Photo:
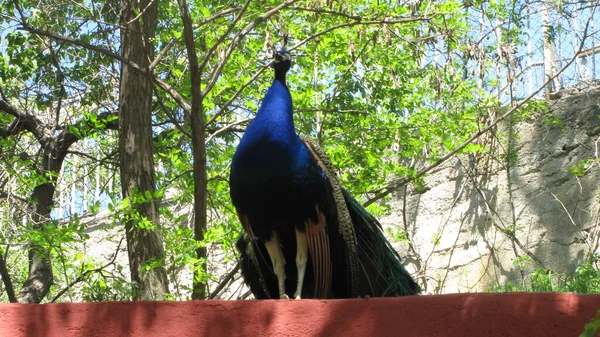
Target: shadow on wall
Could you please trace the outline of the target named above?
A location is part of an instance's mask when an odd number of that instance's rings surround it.
[[[324,336],[445,336],[449,337],[478,336],[578,336],[594,314],[600,301],[600,295],[551,294],[514,293],[510,294],[461,294],[430,296],[416,296],[397,298],[340,300],[232,301],[144,302],[74,303],[35,305],[7,304],[0,305],[0,331],[7,336],[44,336],[48,337],[89,336],[118,337],[123,336],[141,337],[164,336]]]
[[[537,268],[547,267],[557,272],[573,272],[589,253],[591,231],[597,226],[600,171],[597,165],[580,178],[568,171],[580,162],[595,158],[595,143],[600,136],[600,92],[592,92],[550,102],[550,110],[541,114],[531,121],[523,121],[513,126],[513,136],[508,149],[509,121],[483,139],[493,151],[481,154],[461,155],[450,162],[440,171],[425,178],[426,192],[420,193],[410,186],[406,195],[407,227],[416,255],[409,250],[406,254],[418,262],[408,268],[417,266],[418,275],[422,275],[428,284],[424,288],[427,293],[438,293],[484,291],[496,284],[504,284],[508,281],[517,282]],[[394,206],[397,214],[402,214],[404,193],[398,193],[398,199]],[[404,220],[396,215],[382,222],[400,224]]]

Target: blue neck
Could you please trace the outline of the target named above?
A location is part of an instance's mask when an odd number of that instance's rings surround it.
[[[287,90],[286,76],[286,73],[281,71],[276,71],[275,74],[275,81],[278,81],[286,87]]]
[[[257,141],[267,136],[270,141],[283,143],[287,145],[292,145],[298,138],[296,134],[293,119],[293,112],[291,95],[285,83],[285,76],[283,80],[276,78],[268,91],[254,120],[248,128],[246,132],[247,136],[244,138],[249,138],[249,142]]]

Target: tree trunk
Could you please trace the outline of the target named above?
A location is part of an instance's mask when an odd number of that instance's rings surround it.
[[[184,29],[184,37],[190,65],[192,100],[191,123],[192,137],[194,184],[194,237],[197,242],[202,242],[207,228],[207,188],[205,134],[204,115],[201,92],[201,71],[196,53],[191,17],[189,13],[187,4],[185,0],[179,0],[179,2]],[[206,267],[206,263],[204,263],[201,268],[195,268],[194,273],[192,299],[202,300],[206,299],[207,291],[205,282],[203,281],[207,272]],[[201,261],[207,259],[207,250],[205,246],[201,246],[196,249],[197,258]]]
[[[53,200],[56,187],[56,180],[60,173],[68,147],[76,141],[76,137],[71,134],[65,133],[47,142],[42,147],[46,149],[42,160],[42,168],[39,173],[45,175],[49,178],[49,182],[38,185],[33,190],[30,206],[32,208],[29,212],[32,216],[28,219],[33,225],[34,229],[44,231],[43,225],[51,220],[50,214],[53,204]],[[53,282],[53,274],[49,249],[36,245],[32,245],[29,249],[29,272],[28,277],[17,297],[18,302],[25,303],[40,303],[42,299],[46,296]]]
[[[74,155],[73,157],[72,164],[71,180],[70,199],[70,218],[73,220],[76,214],[76,186],[77,174],[78,156]]]
[[[151,119],[152,99],[152,81],[148,76],[122,63],[119,99],[119,145],[121,182],[123,199],[129,198],[131,207],[136,215],[125,224],[130,268],[132,281],[139,286],[139,292],[133,295],[136,300],[162,300],[168,291],[168,281],[166,272],[163,266],[164,260],[163,237],[157,228],[141,228],[138,224],[140,220],[145,219],[156,225],[159,220],[157,202],[154,198],[155,194],[155,177],[153,155]],[[136,1],[124,0],[121,17],[121,44],[124,57],[142,67],[147,68],[153,55],[153,43],[157,22],[157,1],[147,0]],[[133,202],[132,196],[143,196],[147,191],[153,196],[152,200]],[[147,271],[145,267],[151,264],[155,266]]]
[[[560,89],[560,83],[558,78],[553,78],[557,74],[556,64],[554,56],[554,42],[553,38],[550,34],[550,20],[549,5],[547,0],[542,1],[542,18],[543,40],[544,68],[545,75],[544,82],[552,78],[554,79],[549,82],[546,88],[546,98],[549,99],[549,94]]]
[[[17,301],[21,303],[40,303],[42,299],[46,296],[53,282],[53,276],[49,250],[33,244],[29,249],[28,255],[29,259],[29,271],[28,278],[17,297]],[[40,230],[44,224],[50,220],[50,213],[55,187],[55,182],[36,186],[32,194],[32,200],[31,207],[32,207],[30,220],[33,224],[33,228]],[[61,171],[59,169],[55,172]]]

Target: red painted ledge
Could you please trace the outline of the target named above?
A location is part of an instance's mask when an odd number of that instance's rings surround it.
[[[578,336],[600,307],[600,295],[579,295],[564,293],[515,293],[498,294],[478,293],[396,298],[341,300],[231,301],[147,302],[77,303],[32,305],[22,304],[0,304],[0,337],[37,336],[57,337],[78,336],[97,336],[110,337],[133,336],[147,337],[154,336],[284,336],[288,337],[301,336],[450,336],[455,337],[478,336],[558,336],[563,337]]]

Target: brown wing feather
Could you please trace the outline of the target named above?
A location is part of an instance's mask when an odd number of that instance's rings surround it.
[[[332,164],[328,157],[314,140],[306,137],[300,137],[310,151],[320,167],[324,170],[331,184],[332,188],[338,215],[338,223],[336,228],[343,240],[343,248],[345,251],[345,262],[348,268],[347,281],[348,283],[347,296],[352,297],[357,296],[357,292],[360,272],[357,251],[358,250],[354,225],[347,206],[343,191]],[[341,245],[335,249],[342,249]],[[331,273],[332,268],[329,268]]]
[[[326,217],[319,211],[319,222],[315,223],[309,220],[306,225],[306,230],[308,245],[313,267],[315,290],[315,298],[329,298],[331,287],[332,268],[330,253],[330,243],[326,228]]]
[[[254,234],[250,225],[250,223],[248,218],[249,217],[238,212],[237,214],[240,221],[241,222],[245,232],[250,238],[252,240],[257,240],[257,238]]]
[[[308,222],[306,228],[308,239],[308,244],[313,266],[313,270],[315,278],[315,298],[327,298],[330,296],[332,277],[332,264],[330,252],[330,243],[329,236],[327,232],[327,220],[324,214],[317,209],[319,217],[319,223]],[[312,147],[306,144],[313,157],[324,172],[327,172],[326,167]]]

